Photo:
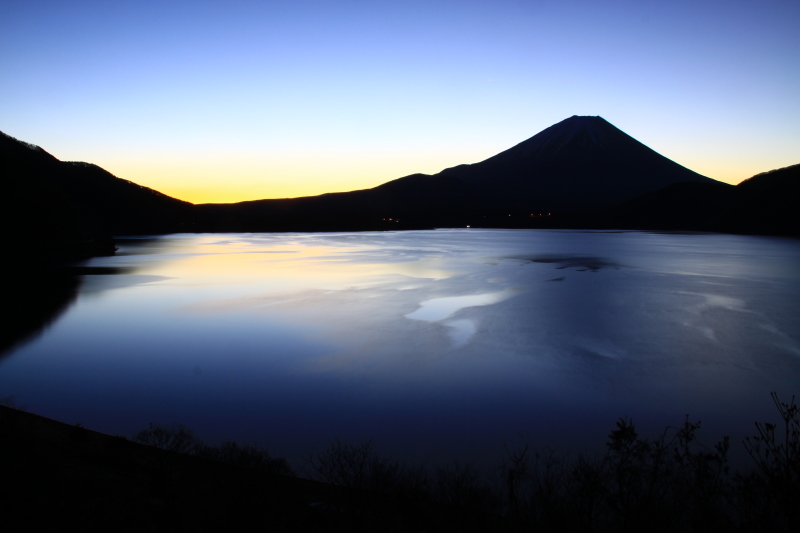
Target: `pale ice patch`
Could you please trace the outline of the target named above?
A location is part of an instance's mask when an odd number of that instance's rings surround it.
[[[442,323],[450,328],[449,334],[453,347],[460,347],[467,343],[477,330],[475,321],[467,319],[458,319],[456,320],[449,320]]]
[[[746,312],[751,312],[750,310],[746,309],[744,300],[715,294],[689,292],[681,291],[681,294],[688,294],[703,297],[705,301],[688,309],[698,313],[714,307],[720,307],[731,311]]]
[[[739,299],[725,296],[710,294],[701,294],[706,298],[705,307],[721,307],[733,311],[746,311],[744,301]]]
[[[685,294],[702,297],[705,300],[695,305],[688,306],[686,310],[693,314],[701,316],[709,310],[720,309],[741,313],[747,313],[763,317],[762,313],[747,308],[745,301],[741,299],[717,294],[688,292],[684,291],[680,291],[681,294]],[[697,329],[708,339],[712,341],[719,342],[715,329],[706,325],[699,325],[692,322],[694,321],[687,321],[683,325]],[[762,324],[761,328],[765,329]],[[699,320],[706,320],[702,318]]]
[[[464,319],[446,320],[458,311],[465,308],[492,305],[508,298],[520,291],[511,289],[507,289],[500,292],[471,295],[436,298],[421,302],[418,310],[404,316],[411,319],[435,322],[440,321],[449,328],[448,334],[454,348],[465,345],[475,333],[477,329],[476,321],[471,319]]]
[[[434,264],[426,264],[420,261],[414,262],[392,263],[385,263],[384,268],[388,271],[394,273],[404,275],[413,278],[418,278],[440,280],[449,278],[454,275],[454,271],[435,268]]]
[[[717,341],[716,334],[715,336],[714,330],[708,327],[699,327],[700,331],[702,331],[704,335],[704,336],[713,341]]]
[[[471,307],[491,305],[508,298],[512,294],[509,290],[500,292],[479,294],[475,295],[460,296],[437,298],[421,302],[419,309],[405,316],[414,320],[437,321],[446,319],[461,309]]]
[[[777,334],[781,334],[781,333],[774,325],[766,323],[761,323],[760,325],[759,323],[759,328],[770,333]]]
[[[773,325],[768,323],[759,323],[759,328],[772,334],[776,337],[777,342],[775,342],[775,346],[786,350],[797,356],[800,356],[800,346],[796,341]]]

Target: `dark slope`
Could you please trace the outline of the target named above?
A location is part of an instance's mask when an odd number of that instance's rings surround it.
[[[440,172],[444,176],[452,176],[479,189],[499,205],[536,211],[586,211],[610,206],[678,182],[714,183],[711,179],[700,175],[662,156],[612,125],[601,117],[573,116],[544,130],[533,137],[495,156],[477,164],[454,167]]]
[[[369,189],[298,198],[248,201],[234,204],[203,204],[197,206],[205,218],[206,223],[221,231],[320,231],[406,229],[453,225],[453,221],[460,219],[477,197],[468,187],[452,178],[416,174]]]
[[[756,175],[736,185],[737,200],[731,207],[721,213],[718,219],[718,224],[720,231],[735,233],[766,234],[773,235],[800,236],[800,209],[798,205],[800,198],[800,163]]]
[[[4,252],[0,267],[0,274],[5,281],[4,302],[13,312],[0,335],[0,357],[47,326],[69,307],[76,297],[82,272],[63,265],[75,259],[115,253],[115,247],[111,235],[130,233],[163,233],[188,230],[194,219],[193,206],[155,191],[115,177],[96,165],[60,161],[42,149],[0,133],[0,223],[4,233]]]
[[[258,230],[304,229],[379,229],[387,227],[420,227],[478,225],[526,227],[580,226],[591,222],[585,215],[681,181],[711,184],[718,183],[687,169],[653,151],[599,117],[572,116],[516,146],[480,163],[449,168],[435,175],[416,174],[397,179],[371,189],[313,197],[200,206],[202,211],[228,229],[251,227]],[[545,221],[531,214],[555,212],[557,218]]]
[[[341,531],[345,532],[374,531],[487,531],[495,520],[478,509],[450,506],[429,501],[421,491],[391,492],[366,491],[283,475],[266,469],[226,463],[155,448],[53,420],[0,405],[0,500],[3,504],[3,531],[59,531],[75,528],[81,531],[170,532],[191,531]]]
[[[0,202],[0,218],[9,238],[25,241],[72,242],[93,238],[100,235],[146,233],[165,233],[190,230],[193,226],[193,205],[170,197],[156,191],[116,177],[96,165],[77,162],[62,162],[40,148],[17,140],[0,132],[0,174],[3,193]]]
[[[683,182],[671,185],[657,191],[648,193],[614,207],[602,219],[602,226],[621,229],[688,231],[718,231],[717,219],[721,213],[732,206],[736,200],[736,191],[733,185],[720,182],[710,183]]]
[[[600,220],[603,227],[638,229],[713,231],[729,233],[794,236],[800,236],[800,216],[797,204],[800,193],[800,164],[755,175],[735,186],[719,183],[679,183],[623,203],[609,210]]]

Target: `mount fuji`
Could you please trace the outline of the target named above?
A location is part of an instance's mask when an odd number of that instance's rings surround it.
[[[228,221],[230,231],[247,227],[263,229],[308,229],[324,227],[334,220],[341,229],[361,227],[367,222],[376,229],[381,227],[379,222],[400,220],[413,227],[482,224],[520,225],[521,217],[537,213],[554,213],[572,216],[600,211],[676,183],[686,182],[720,184],[714,180],[696,173],[657,153],[600,117],[573,115],[509,149],[481,162],[448,168],[434,175],[416,174],[396,179],[371,189],[301,198],[244,202],[237,204],[206,204],[201,207],[213,217]],[[508,219],[512,214],[517,222]]]
[[[452,176],[479,190],[498,204],[512,208],[554,211],[578,211],[607,207],[678,182],[712,182],[715,181],[692,171],[659,154],[617,128],[599,116],[573,116],[546,129],[513,147],[482,162],[445,169],[439,176]]]
[[[56,244],[74,251],[82,247],[108,247],[105,236],[196,231],[213,232],[396,230],[442,227],[600,228],[711,231],[789,235],[800,235],[794,202],[800,187],[799,165],[755,176],[736,187],[702,176],[661,155],[599,117],[573,116],[482,162],[451,167],[433,175],[416,174],[396,179],[370,189],[300,198],[260,200],[228,204],[189,204],[117,177],[92,164],[60,161],[38,147],[0,133],[0,175],[5,194],[0,197],[0,221],[18,249],[49,250]]]

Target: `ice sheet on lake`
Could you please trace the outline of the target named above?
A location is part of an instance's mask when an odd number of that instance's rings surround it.
[[[471,295],[444,297],[423,301],[417,310],[404,316],[407,318],[432,322],[442,321],[452,316],[462,309],[492,305],[504,300],[519,292],[519,290],[507,289],[503,291]],[[468,319],[460,319],[441,322],[452,329],[449,334],[454,347],[460,347],[467,343],[477,330],[477,326],[474,320]]]
[[[445,319],[451,316],[461,309],[471,307],[491,305],[506,299],[514,294],[515,291],[506,290],[500,292],[479,294],[475,295],[458,296],[437,298],[421,302],[419,309],[404,316],[416,320],[437,321]]]
[[[457,320],[450,320],[442,323],[451,328],[449,335],[454,347],[464,346],[475,333],[477,329],[475,321],[468,319],[459,319]]]

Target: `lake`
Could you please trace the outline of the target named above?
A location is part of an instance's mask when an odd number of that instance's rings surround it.
[[[117,256],[87,260],[88,267],[114,267],[83,276],[76,300],[46,330],[0,359],[0,396],[10,396],[33,413],[104,432],[129,436],[151,423],[184,423],[209,443],[229,439],[259,444],[299,465],[303,456],[325,447],[336,437],[352,442],[372,438],[380,451],[417,462],[440,463],[458,458],[489,468],[502,460],[504,442],[513,446],[522,432],[533,445],[575,450],[598,450],[619,417],[630,416],[645,436],[682,422],[685,414],[704,422],[700,435],[711,444],[724,433],[732,436],[733,448],[754,431],[753,422],[776,420],[770,390],[786,400],[800,391],[800,241],[786,239],[727,235],[581,231],[451,229],[384,233],[250,234],[185,234],[122,240]]]

